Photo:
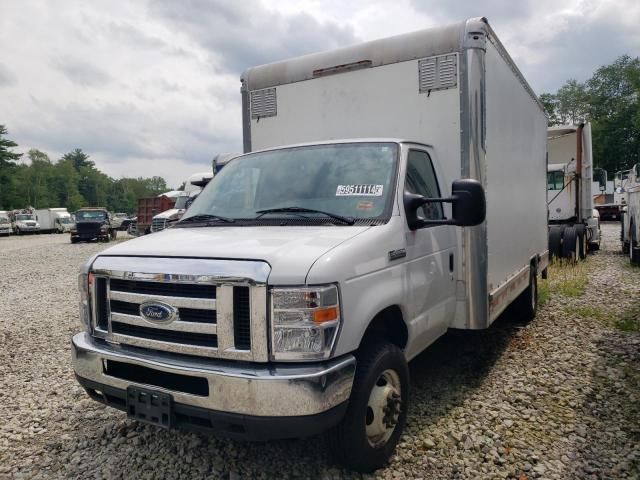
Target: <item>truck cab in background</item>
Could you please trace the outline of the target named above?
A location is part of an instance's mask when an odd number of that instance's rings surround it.
[[[29,209],[21,210],[14,211],[13,218],[13,228],[17,236],[30,233],[40,233],[40,225],[37,221],[33,210]]]
[[[9,212],[5,211],[0,211],[0,235],[11,235],[13,232],[13,227],[10,219]]]
[[[599,213],[595,210],[592,188],[593,169],[591,135],[590,123],[573,126],[550,127],[547,134],[548,142],[547,191],[549,218],[549,250],[552,256],[557,258],[584,259],[589,251],[598,249],[600,244],[600,230]]]
[[[151,232],[157,232],[163,230],[178,221],[184,214],[203,189],[222,169],[230,160],[240,155],[239,153],[217,154],[212,161],[212,171],[193,174],[184,182],[185,187],[181,194],[175,197],[175,204],[172,208],[154,216],[152,220]]]
[[[627,171],[619,172],[616,176],[620,183],[617,189],[620,193],[624,205],[621,230],[621,235],[622,249],[623,253],[628,254],[631,264],[636,265],[640,265],[640,164],[636,164],[633,168]]]
[[[117,237],[117,231],[111,223],[111,218],[107,209],[100,207],[88,207],[82,208],[75,212],[75,222],[70,231],[70,239],[71,243],[77,243],[83,241],[91,241],[93,240],[105,242],[109,242]]]

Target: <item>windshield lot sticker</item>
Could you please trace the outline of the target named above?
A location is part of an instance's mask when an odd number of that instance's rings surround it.
[[[383,190],[383,185],[363,184],[357,185],[338,185],[336,192],[336,196],[382,196]]]
[[[369,210],[373,209],[373,202],[369,201],[359,201],[356,208],[360,210]]]

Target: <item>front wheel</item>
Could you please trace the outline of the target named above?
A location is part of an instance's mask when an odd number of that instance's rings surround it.
[[[395,345],[379,340],[373,340],[364,346],[358,356],[357,368],[347,411],[341,423],[329,433],[330,442],[329,447],[335,459],[347,468],[364,473],[372,472],[384,465],[392,455],[406,422],[409,388],[409,376],[407,363],[401,350]]]

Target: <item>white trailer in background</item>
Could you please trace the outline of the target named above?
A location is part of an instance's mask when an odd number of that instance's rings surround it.
[[[636,265],[640,265],[640,164],[636,164],[630,171],[619,172],[617,177],[620,179],[620,194],[623,198],[623,202],[626,206],[623,209],[623,216],[621,237],[623,253],[628,253],[632,264]]]
[[[73,223],[70,215],[66,208],[50,208],[46,209],[37,209],[33,211],[36,217],[36,221],[40,224],[40,233],[49,233],[53,232],[60,233],[69,232]]]
[[[549,250],[552,256],[564,258],[585,259],[588,251],[598,249],[600,244],[600,231],[599,214],[594,208],[592,189],[593,166],[592,155],[591,130],[590,123],[573,126],[550,127],[547,134],[548,140],[547,192],[549,215]]]

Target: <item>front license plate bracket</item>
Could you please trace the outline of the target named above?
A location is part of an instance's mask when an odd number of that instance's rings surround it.
[[[127,416],[132,419],[164,428],[171,428],[173,421],[173,400],[170,394],[153,390],[129,386],[127,389],[126,405],[127,409]]]

